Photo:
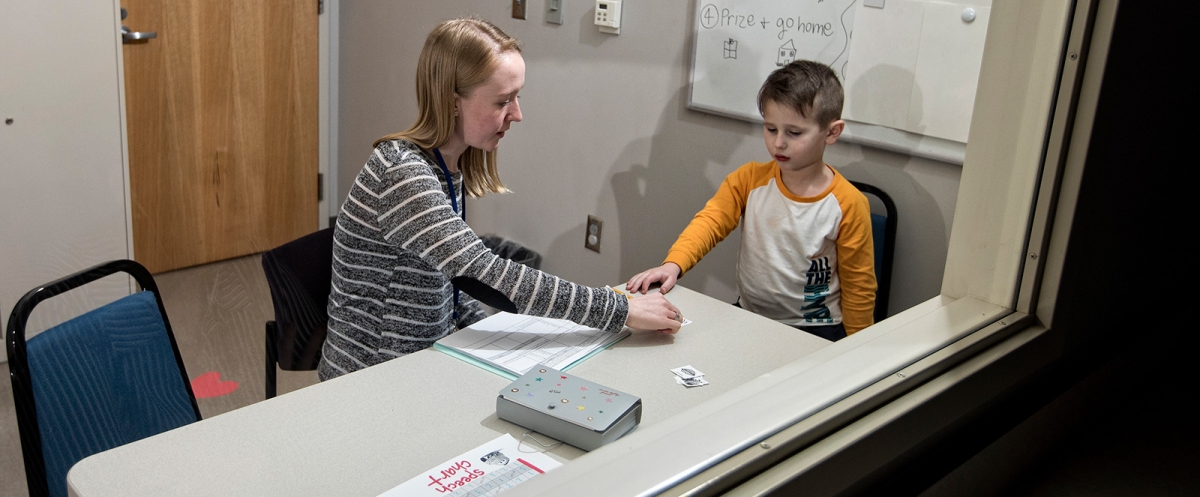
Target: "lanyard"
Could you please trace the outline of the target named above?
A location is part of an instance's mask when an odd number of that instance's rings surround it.
[[[439,150],[434,148],[434,152],[439,165],[447,182],[450,193],[449,195],[453,211],[457,216],[460,212],[457,201],[457,194],[451,174]],[[454,291],[454,301],[453,318],[457,323],[458,317],[459,289],[455,286]],[[465,211],[462,214],[463,221],[465,222]]]
[[[449,195],[452,206],[452,208],[456,215],[459,214],[459,209],[457,203],[457,194],[451,174],[439,150],[436,147],[434,150],[437,160],[446,180],[451,194]]]

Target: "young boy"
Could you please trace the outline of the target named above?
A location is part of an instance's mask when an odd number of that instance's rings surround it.
[[[666,294],[680,277],[744,220],[742,241],[737,268],[740,307],[833,341],[872,325],[876,286],[869,204],[865,196],[823,160],[824,148],[837,140],[846,125],[840,118],[844,93],[835,73],[826,64],[798,60],[771,73],[758,93],[765,145],[773,161],[747,163],[728,175],[716,193],[688,225],[670,249],[663,265],[632,276],[625,288],[644,293],[655,283],[661,283],[661,291]]]

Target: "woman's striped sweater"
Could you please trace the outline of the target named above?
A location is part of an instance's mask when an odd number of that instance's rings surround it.
[[[508,297],[519,313],[565,319],[593,328],[620,330],[628,313],[628,300],[610,289],[581,286],[500,257],[491,252],[451,206],[449,185],[436,161],[411,142],[396,140],[379,144],[357,178],[339,214],[335,227],[328,332],[317,373],[324,380],[427,348],[443,337],[484,317],[479,303],[462,293],[456,310],[452,277],[472,278]],[[462,205],[461,174],[453,175],[457,204]]]

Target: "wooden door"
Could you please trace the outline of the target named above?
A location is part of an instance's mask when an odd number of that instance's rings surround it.
[[[121,0],[129,15],[123,22],[132,31],[158,33],[155,38],[123,45],[134,257],[155,273],[261,252],[318,229],[318,17],[316,0]]]

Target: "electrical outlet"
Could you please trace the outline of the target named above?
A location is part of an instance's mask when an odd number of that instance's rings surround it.
[[[585,248],[589,249],[598,253],[600,252],[600,243],[603,223],[599,218],[589,215],[587,221],[585,237]]]
[[[528,0],[512,0],[512,17],[515,19],[519,19],[523,20],[526,19],[526,5]]]

